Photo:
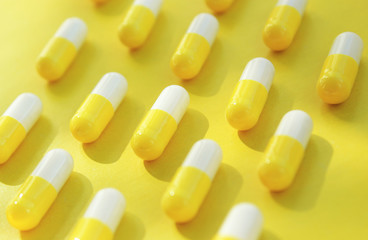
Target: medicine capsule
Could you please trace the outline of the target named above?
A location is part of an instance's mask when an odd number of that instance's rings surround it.
[[[294,110],[285,114],[280,123],[274,135],[269,142],[265,152],[265,158],[258,170],[259,176],[264,185],[272,191],[282,191],[289,187],[293,181],[303,158],[305,150],[312,132],[313,124],[312,120],[308,114],[300,110]]]
[[[3,114],[0,118],[0,164],[5,163],[15,151],[24,139],[29,131],[40,117],[42,109],[42,103],[40,99],[35,95],[31,93],[24,93],[19,95]]]
[[[317,86],[317,91],[321,99],[328,104],[338,104],[344,102],[349,97],[355,81],[363,49],[363,41],[357,34],[350,32],[346,32],[337,36],[330,51],[329,55],[325,61]]]
[[[273,64],[268,60],[264,58],[255,58],[248,63],[244,70],[239,82],[238,83],[226,111],[226,117],[229,123],[235,128],[239,130],[247,130],[253,127],[257,122],[265,104],[267,99],[269,90],[271,86],[275,70]]]
[[[261,213],[259,209],[255,205],[248,203],[240,203],[233,207],[227,216],[218,233],[213,240],[256,240],[259,238],[262,228],[263,222],[263,218]]]
[[[104,75],[97,85],[83,103],[71,120],[70,125],[70,129],[74,137],[79,141],[83,143],[87,143],[95,141],[98,138],[109,122],[123,99],[126,93],[128,85],[126,79],[121,74],[112,72]]]
[[[206,0],[207,6],[213,10],[213,11],[217,13],[221,13],[227,11],[229,7],[233,4],[234,0]]]
[[[287,49],[291,44],[300,25],[305,9],[308,0],[279,0],[272,12],[267,22],[263,32],[263,39],[266,45],[271,49],[275,51],[281,51]]]
[[[190,151],[181,167],[177,171],[167,190],[164,194],[162,200],[162,207],[167,215],[176,222],[182,223],[192,220],[197,214],[211,186],[211,183],[216,174],[222,159],[222,151],[219,145],[215,141],[204,139],[195,143]]]
[[[130,48],[137,48],[141,46],[146,40],[153,27],[162,4],[162,0],[135,0],[129,10],[118,30],[118,34],[120,39],[123,44]]]
[[[63,75],[74,59],[79,49],[83,43],[85,39],[87,32],[87,26],[81,19],[73,17],[66,20],[63,23],[42,51],[38,58],[36,67],[40,75],[44,78],[49,81],[54,81],[59,79]]]
[[[22,185],[16,196],[7,207],[6,212],[7,218],[10,224],[21,231],[29,230],[35,228],[40,222],[56,198],[59,192],[69,177],[73,169],[73,160],[70,154],[66,151],[62,149],[53,149],[46,154],[33,172]]]
[[[145,160],[153,160],[158,158],[163,152],[176,130],[189,104],[189,95],[183,87],[175,85],[171,85],[164,89],[152,107],[138,127],[131,141],[131,145],[135,153],[141,158]]]
[[[111,188],[106,188],[97,192],[97,193],[93,199],[83,217],[79,220],[69,236],[68,240],[111,240],[114,238],[114,234],[123,216],[125,208],[126,202],[124,196],[118,190]]]
[[[209,54],[212,45],[215,39],[218,29],[219,25],[217,19],[213,15],[205,13],[201,13],[195,17],[185,35],[181,41],[176,51],[172,57],[171,62],[171,67],[173,71],[179,78],[184,79],[190,79],[195,77],[200,71],[203,65]]]

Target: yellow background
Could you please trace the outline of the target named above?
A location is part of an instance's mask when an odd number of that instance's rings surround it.
[[[219,16],[220,30],[207,62],[198,77],[188,82],[180,81],[172,72],[169,66],[170,58],[194,16],[202,12],[210,12],[203,0],[166,0],[152,33],[146,43],[140,50],[131,52],[120,43],[117,36],[117,28],[132,0],[113,0],[97,8],[88,0],[1,0],[0,7],[0,98],[0,111],[3,112],[19,93],[30,91],[40,96],[44,104],[43,114],[26,139],[9,161],[0,167],[0,239],[22,239],[26,240],[63,239],[84,211],[95,192],[104,187],[115,187],[123,192],[127,200],[126,214],[118,228],[115,239],[210,239],[216,232],[229,209],[236,203],[243,201],[256,203],[263,213],[265,221],[261,240],[328,240],[365,239],[368,234],[368,153],[368,59],[365,51],[351,97],[343,105],[327,106],[317,96],[315,86],[323,63],[336,36],[343,31],[353,31],[359,34],[368,46],[367,13],[368,2],[364,0],[310,0],[299,31],[291,47],[283,53],[273,53],[262,43],[261,32],[276,0],[237,0],[228,12]],[[177,225],[165,216],[160,206],[161,197],[171,178],[194,142],[202,138],[212,138],[222,146],[224,154],[223,163],[213,183],[212,188],[197,217],[191,223]],[[20,232],[10,226],[5,218],[5,208],[21,184],[32,171],[46,151],[56,147],[64,148],[72,153],[75,161],[74,172],[39,226],[30,232]],[[262,152],[284,113],[292,109],[303,109],[312,116],[315,126],[303,163],[293,185],[284,193],[272,194],[260,183],[255,170],[262,158]],[[149,109],[163,88],[171,84],[183,85],[190,93],[191,103],[175,135],[160,159],[146,164],[135,156],[129,144],[130,137],[140,120]],[[99,140],[91,144],[81,144],[74,139],[68,130],[69,120],[104,73],[116,70],[126,76],[129,86],[127,96]],[[225,121],[224,112],[228,101],[246,63],[254,57],[267,57],[275,65],[276,73],[266,106],[256,127],[246,132],[237,132]],[[77,16],[85,20],[89,28],[87,40],[71,68],[59,82],[50,85],[35,72],[35,59],[64,19]]]

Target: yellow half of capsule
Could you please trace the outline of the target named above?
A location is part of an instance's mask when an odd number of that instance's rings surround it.
[[[258,170],[259,176],[264,185],[272,191],[282,191],[290,186],[298,170],[304,154],[304,148],[299,141],[295,139],[288,136],[282,135],[278,135],[272,137],[268,145],[266,150],[265,161],[261,163],[261,164]]]
[[[159,157],[163,152],[171,138],[175,132],[177,128],[177,124],[175,120],[171,115],[164,111],[157,109],[151,109],[146,116],[137,129],[131,140],[131,145],[135,153],[140,157],[145,160],[153,160]]]
[[[238,238],[233,237],[221,236],[216,235],[218,236],[215,236],[213,240],[243,240]]]
[[[90,94],[76,113],[71,120],[70,125],[70,129],[74,137],[79,141],[85,143],[93,142],[98,138],[113,116],[114,114],[114,110],[112,104],[104,97],[98,94]]]
[[[171,67],[173,71],[176,75],[182,79],[190,79],[196,76],[200,71],[205,61],[209,54],[210,50],[210,46],[207,40],[202,36],[196,33],[187,33],[182,40],[173,56],[171,60]]]
[[[156,17],[150,9],[144,6],[140,5],[132,5],[127,14],[123,22],[120,26],[118,30],[118,34],[121,42],[130,48],[136,48],[141,46],[146,40],[155,22]]]
[[[321,99],[325,102],[331,104],[336,104],[344,102],[350,95],[359,68],[358,64],[352,57],[342,54],[334,54],[327,57],[324,64],[317,86],[317,91]]]
[[[47,211],[54,201],[57,195],[57,191],[49,182],[42,178],[37,176],[29,176],[19,190],[15,198],[11,201],[6,210],[7,219],[11,225],[18,229],[23,231],[32,229],[37,226]]]
[[[0,119],[0,164],[2,164],[6,162],[24,139],[26,135],[26,131],[22,124],[15,119],[11,117],[7,116],[1,116]]]
[[[292,42],[300,24],[302,16],[300,14],[295,8],[287,5],[283,5],[279,6],[276,6],[272,12],[270,17],[267,22],[263,32],[263,39],[266,45],[271,49],[277,51],[284,50],[288,48]]]
[[[46,46],[41,53],[37,60],[36,68],[41,76],[50,81],[54,81],[60,78],[71,64],[77,53],[77,50],[73,43],[66,39],[61,37],[53,37]]]
[[[235,0],[206,0],[206,2],[209,8],[210,8],[215,12],[219,13],[224,12],[231,6],[234,1]]]
[[[263,109],[268,96],[268,92],[266,88],[260,83],[256,81],[250,80],[242,80],[238,82],[238,83],[226,111],[226,117],[229,123],[235,128],[239,130],[247,130],[251,128],[256,124]]]
[[[181,166],[178,170],[172,181],[169,186],[162,199],[162,206],[166,214],[172,219],[176,222],[187,222],[191,220],[196,216],[203,201],[208,192],[211,185],[211,181],[207,174],[200,170],[194,167],[186,166]]]
[[[86,218],[82,217],[78,222],[69,236],[68,240],[112,240],[114,235],[110,228],[106,225],[97,219],[91,218]]]

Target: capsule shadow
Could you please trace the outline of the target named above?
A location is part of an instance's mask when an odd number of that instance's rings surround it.
[[[263,229],[260,237],[259,240],[281,240],[281,238],[280,238],[270,231],[266,229],[264,229],[264,231]]]
[[[145,234],[145,230],[143,222],[136,216],[133,214],[129,212],[125,212],[123,217],[118,227],[117,228],[114,238],[115,240],[122,239],[136,240],[140,240],[144,239]]]
[[[111,0],[110,0],[105,3],[97,4],[95,4],[95,10],[99,13],[103,15],[110,16],[122,15],[123,16],[130,5],[131,3],[131,1]]]

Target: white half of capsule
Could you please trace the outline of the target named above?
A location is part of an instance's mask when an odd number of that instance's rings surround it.
[[[232,237],[241,240],[257,240],[260,234],[262,228],[263,222],[263,218],[261,213],[255,205],[247,203],[240,203],[233,207],[227,216],[224,222],[221,227],[218,235]]]
[[[216,174],[221,162],[222,158],[222,149],[215,141],[207,139],[203,139],[196,142],[191,149],[182,165],[183,167],[187,166],[194,167],[202,171],[208,175],[212,181]]]
[[[359,35],[356,34],[352,32],[345,32],[340,34],[339,34],[334,41],[334,42],[330,51],[329,55],[338,54],[343,54],[352,57],[358,64],[359,65],[361,59],[363,48],[363,42]]]
[[[91,93],[92,94],[98,94],[106,98],[112,105],[115,111],[118,107],[122,101],[127,91],[128,85],[127,81],[124,76],[118,73],[112,72],[104,75],[95,87]]]
[[[275,5],[278,6],[283,5],[287,5],[293,7],[303,16],[306,7],[307,1],[308,0],[279,0],[277,4]]]
[[[93,199],[84,215],[85,218],[91,218],[96,219],[100,221],[110,228],[110,230],[114,233],[123,215],[125,209],[126,203],[124,196],[121,192],[113,188],[106,188],[97,192],[97,193]]]
[[[87,33],[87,26],[84,21],[76,17],[72,17],[65,20],[54,35],[56,37],[61,37],[66,39],[70,41],[75,46],[77,50],[80,48],[84,41],[86,37]]]
[[[53,149],[46,153],[38,165],[32,173],[31,176],[37,176],[42,178],[49,182],[55,188],[58,193],[69,177],[73,169],[74,162],[72,156],[66,151],[62,149]]]
[[[202,13],[198,15],[197,15],[191,23],[187,31],[187,33],[196,33],[202,36],[207,40],[211,47],[217,35],[217,34],[219,26],[218,20],[213,15],[206,13]]]
[[[282,119],[275,133],[275,137],[277,135],[285,135],[295,139],[301,143],[305,149],[307,145],[312,132],[313,126],[313,122],[311,118],[308,114],[303,111],[299,110],[292,110],[285,114]]]
[[[42,103],[40,99],[35,94],[29,93],[24,93],[19,95],[7,109],[3,114],[3,116],[8,116],[13,118],[20,122],[27,132],[28,132],[39,118],[41,114],[42,110]]]
[[[272,63],[268,60],[264,58],[256,58],[249,61],[249,62],[246,66],[240,79],[241,80],[251,80],[256,81],[260,83],[269,91],[274,77],[275,69]]]
[[[182,87],[177,85],[172,85],[167,87],[162,91],[160,95],[156,101],[153,105],[151,109],[157,109],[162,110],[168,113],[169,114],[176,120],[177,124],[180,122],[189,104],[189,100],[190,100],[188,92]]]
[[[135,0],[133,4],[134,5],[141,5],[146,7],[151,10],[153,14],[154,14],[156,18],[161,8],[162,4],[162,0]]]

